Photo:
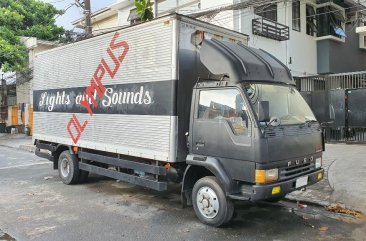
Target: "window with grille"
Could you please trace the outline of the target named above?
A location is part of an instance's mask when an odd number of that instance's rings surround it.
[[[267,19],[269,19],[273,21],[277,22],[277,3],[273,3],[269,4],[265,4],[254,8],[254,10],[255,14]]]
[[[308,5],[307,3],[306,8],[306,34],[312,36],[316,36],[316,34],[318,31],[316,23],[316,13],[315,9],[312,5]]]
[[[346,37],[346,34],[343,27],[346,20],[344,16],[344,10],[328,5],[330,6],[325,6],[317,9],[317,20],[318,34],[317,32],[318,37],[326,36],[330,35],[339,38]]]
[[[301,31],[301,22],[300,1],[294,1],[292,4],[292,29],[296,31]]]

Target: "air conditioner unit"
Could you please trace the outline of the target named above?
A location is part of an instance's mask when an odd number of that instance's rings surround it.
[[[357,32],[360,36],[359,37],[359,46],[361,49],[365,49],[366,51],[366,23],[364,22],[360,24],[361,26],[356,28],[356,34]]]
[[[361,35],[366,35],[366,26],[361,26],[356,28],[356,33],[360,34]]]

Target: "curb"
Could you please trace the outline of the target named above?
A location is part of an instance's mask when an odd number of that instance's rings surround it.
[[[1,145],[0,143],[0,147],[4,147],[13,149],[25,151],[33,153],[35,152],[36,148],[34,145],[21,145],[17,147],[5,145]]]
[[[294,203],[301,202],[301,203],[314,206],[323,207],[323,208],[330,205],[332,203],[324,204],[326,203],[321,203],[313,201],[297,199],[289,198],[285,197],[284,199],[283,197],[283,200]]]
[[[33,145],[20,145],[18,149],[29,152],[34,153],[36,149],[37,148]]]

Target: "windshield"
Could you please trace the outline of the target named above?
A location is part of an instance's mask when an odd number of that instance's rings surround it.
[[[266,84],[262,84],[244,83],[243,86],[244,91],[247,93],[253,105],[255,111],[258,117],[258,103],[261,101],[269,101],[269,111],[270,117],[276,117],[280,119],[281,125],[292,124],[297,124],[304,123],[307,121],[316,121],[316,119],[310,108],[301,95],[294,87],[290,86],[286,86]]]

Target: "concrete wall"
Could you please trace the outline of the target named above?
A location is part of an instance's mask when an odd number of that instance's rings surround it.
[[[159,16],[164,15],[172,11],[174,11],[181,14],[185,14],[199,10],[200,2],[199,0],[163,0],[165,1],[160,1],[158,5],[158,14]]]
[[[116,14],[102,20],[97,21],[93,21],[92,25],[93,29],[93,31],[97,31],[101,29],[104,29],[113,27],[118,26],[118,15],[116,12]]]
[[[16,86],[17,104],[24,103],[30,103],[31,101],[30,97],[31,95],[32,90],[31,89],[31,85],[30,81]]]
[[[130,15],[130,10],[134,9],[135,7],[133,3],[131,2],[132,3],[128,6],[122,9],[118,10],[118,24],[119,26],[123,26],[130,25],[130,21],[128,21],[129,13]]]
[[[290,38],[289,43],[288,56],[287,60],[292,63],[288,63],[288,67],[291,69],[293,76],[300,76],[313,75],[317,74],[317,53],[316,36],[310,36],[306,34],[306,4],[313,4],[316,2],[309,0],[307,1],[301,1],[300,9],[301,23],[301,31],[299,32],[292,29],[292,5],[288,3],[287,12],[287,24],[290,28]]]
[[[45,41],[32,37],[22,37],[22,41],[28,50],[28,65],[30,69],[33,69],[35,56],[38,53],[54,48],[58,46],[55,42]],[[29,104],[33,104],[33,100],[32,79],[24,79],[24,77],[18,74],[16,76],[17,80],[16,91],[16,104],[20,104],[24,103]]]
[[[239,14],[237,12],[239,11],[234,11],[230,10],[228,11],[224,11],[219,13],[212,19],[211,19],[210,23],[227,28],[233,30],[234,30],[234,21],[238,22],[240,18]],[[208,0],[201,0],[201,10],[203,11],[209,9],[231,4],[236,3],[236,1],[230,0],[214,0],[216,1]],[[236,31],[239,31],[238,27],[237,27]]]
[[[352,24],[347,24],[346,27],[347,37],[345,42],[341,42],[330,39],[318,41],[317,45],[318,65],[318,72],[323,74],[328,73],[338,73],[349,72],[362,71],[366,70],[366,49],[359,49],[359,35],[355,33],[354,28]]]
[[[32,79],[27,83],[25,83],[21,85],[17,85],[17,104],[22,103],[33,104],[33,83]],[[56,45],[47,45],[39,43],[34,47],[29,49],[29,68],[33,69],[34,62],[35,56],[36,54],[56,47]]]
[[[185,7],[177,9],[176,12],[182,14],[187,14],[191,12],[197,11],[199,8],[199,2],[195,0],[163,0],[165,1],[160,1],[158,5],[158,16],[160,16],[165,15],[169,13],[169,11],[174,11],[175,8],[180,5],[185,5]],[[125,2],[126,6],[118,10],[118,24],[119,26],[123,26],[130,25],[130,21],[127,20],[129,16],[131,10],[135,8],[134,3],[133,1],[124,0],[118,0],[118,2]],[[214,1],[211,0],[211,2],[217,2],[216,0]],[[155,12],[154,8],[153,11]],[[221,1],[223,0],[218,0]]]

